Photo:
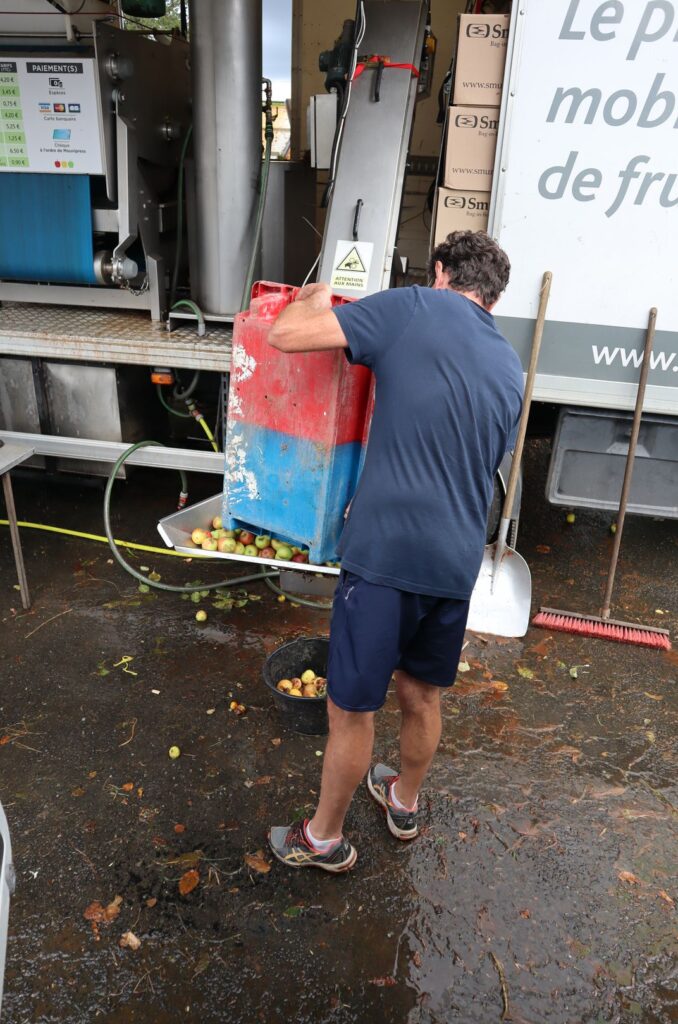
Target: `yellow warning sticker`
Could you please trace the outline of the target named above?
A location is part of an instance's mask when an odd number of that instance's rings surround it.
[[[333,289],[348,289],[356,291],[367,291],[370,267],[374,248],[373,243],[344,240],[338,240],[336,246],[332,274],[330,284]]]

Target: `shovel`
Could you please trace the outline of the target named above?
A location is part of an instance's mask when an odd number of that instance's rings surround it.
[[[537,319],[535,325],[520,422],[496,544],[486,546],[478,578],[471,598],[467,628],[480,633],[509,637],[523,637],[529,625],[531,601],[531,575],[527,563],[517,551],[506,543],[517,485],[532,396],[552,279],[552,272],[544,272]]]

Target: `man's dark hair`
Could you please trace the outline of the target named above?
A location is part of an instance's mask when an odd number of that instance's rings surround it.
[[[494,240],[484,232],[456,231],[449,234],[444,241],[435,247],[430,256],[428,269],[431,280],[435,279],[435,263],[440,260],[444,271],[448,272],[451,289],[460,292],[474,292],[487,307],[496,302],[508,284],[510,273],[510,263],[506,254]]]

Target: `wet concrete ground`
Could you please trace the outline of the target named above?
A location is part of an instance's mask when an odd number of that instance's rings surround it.
[[[351,1022],[589,1024],[667,1024],[678,1021],[676,687],[678,656],[531,629],[523,642],[468,637],[467,670],[444,698],[445,734],[423,801],[423,835],[411,845],[397,844],[364,791],[357,796],[347,827],[360,856],[354,872],[337,878],[260,863],[266,828],[314,806],[324,741],[291,734],[282,726],[259,677],[263,658],[285,638],[328,630],[327,615],[281,603],[260,583],[246,588],[242,606],[227,610],[202,600],[210,618],[203,628],[194,621],[195,605],[174,595],[144,593],[110,561],[106,546],[24,530],[23,541],[34,604],[29,614],[19,608],[7,531],[2,527],[0,550],[1,703],[0,708],[0,795],[10,823],[18,880],[11,915],[3,1022],[32,1022],[303,1022],[341,1024]],[[542,499],[547,451],[536,443],[528,451],[526,503],[519,546],[533,568],[535,603],[596,612],[611,544],[606,515],[579,512],[572,527]],[[678,630],[676,603],[677,524],[630,519],[624,543],[614,615]],[[17,478],[15,488],[20,518],[101,533],[100,490]],[[155,544],[155,521],[174,507],[176,477],[148,471],[119,486],[116,499],[116,535]],[[144,554],[134,560],[176,583],[215,579],[221,568]],[[398,711],[391,701],[378,719],[377,757],[396,760]],[[108,923],[83,917],[93,901],[112,907]],[[198,886],[181,896],[178,884],[188,871],[197,871]],[[192,500],[214,492],[214,480],[200,480]],[[137,951],[118,945],[129,930],[141,941]],[[228,711],[232,694],[248,708],[241,718]],[[181,758],[169,760],[169,745],[180,745]]]

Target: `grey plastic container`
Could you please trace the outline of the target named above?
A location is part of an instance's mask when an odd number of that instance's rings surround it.
[[[617,511],[620,498],[632,420],[632,414],[582,408],[564,408],[560,415],[554,440],[546,490],[548,501],[555,505]],[[678,519],[678,421],[667,417],[644,415],[641,423],[628,508],[630,513],[663,518]]]

